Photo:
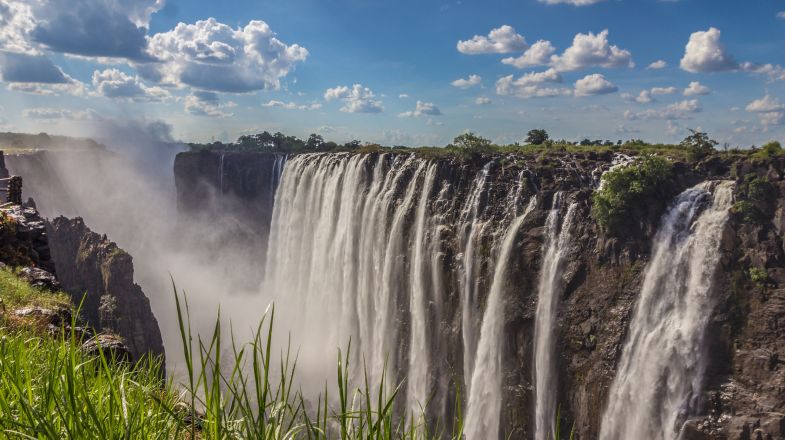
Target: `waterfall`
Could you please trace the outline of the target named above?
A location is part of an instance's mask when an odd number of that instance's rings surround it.
[[[533,364],[535,391],[535,440],[550,440],[554,438],[556,411],[557,377],[555,373],[558,366],[554,362],[555,349],[553,337],[558,308],[559,298],[563,292],[562,272],[565,256],[572,242],[571,230],[577,204],[570,204],[559,233],[559,225],[562,197],[562,193],[556,193],[546,222],[545,231],[544,254],[540,274],[538,300],[535,318],[534,347],[534,360]]]
[[[600,440],[647,439],[668,440],[677,438],[679,429],[685,418],[699,409],[705,369],[704,336],[715,302],[711,292],[713,278],[720,256],[719,248],[722,233],[733,199],[733,182],[704,182],[680,194],[662,220],[653,244],[652,258],[647,267],[644,280],[614,381],[609,392],[607,406],[602,418]]]
[[[483,168],[473,183],[467,200],[461,213],[460,222],[462,226],[462,246],[463,251],[462,266],[463,270],[462,283],[462,324],[464,381],[467,393],[469,393],[476,349],[477,331],[480,325],[479,318],[476,313],[478,296],[479,270],[477,262],[479,257],[475,252],[477,245],[476,241],[481,237],[486,223],[480,219],[483,197],[490,168],[492,162],[488,162]]]
[[[415,222],[416,228],[412,266],[410,271],[411,279],[410,306],[410,340],[409,363],[407,383],[408,409],[414,415],[418,415],[423,411],[427,401],[427,394],[430,390],[430,385],[428,380],[430,360],[428,351],[426,329],[427,311],[426,311],[429,287],[425,278],[427,266],[425,260],[428,249],[428,243],[425,236],[428,225],[426,216],[429,203],[429,196],[432,190],[436,173],[436,164],[431,164],[428,168],[425,178],[424,186],[417,209]]]
[[[272,167],[270,175],[271,176],[270,185],[270,200],[274,202],[275,193],[280,181],[285,163],[288,159],[288,154],[279,155],[277,153],[275,156],[275,160]]]
[[[222,153],[220,157],[219,166],[219,194],[223,196],[224,190],[224,163],[225,153]]]
[[[424,406],[431,390],[430,375],[434,374],[429,362],[431,341],[428,319],[429,305],[435,296],[432,263],[437,260],[434,231],[439,225],[432,211],[430,196],[436,186],[436,164],[408,155],[305,154],[292,158],[284,168],[274,207],[263,290],[274,295],[277,308],[292,332],[293,347],[300,348],[300,376],[320,381],[312,384],[318,390],[325,384],[321,382],[334,368],[337,348],[346,348],[350,337],[352,342],[351,360],[355,379],[361,379],[366,365],[370,386],[378,386],[384,371],[388,387],[406,378],[408,409]]]
[[[465,421],[466,440],[498,439],[500,427],[502,383],[502,354],[504,319],[504,293],[507,283],[508,269],[511,256],[520,228],[536,204],[536,199],[532,198],[524,214],[515,219],[505,233],[495,270],[483,318],[475,363],[472,376]]]

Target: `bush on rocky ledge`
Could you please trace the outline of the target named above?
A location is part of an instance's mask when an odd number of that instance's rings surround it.
[[[636,161],[630,165],[621,167],[608,172],[604,175],[602,187],[594,192],[592,215],[603,230],[612,234],[616,233],[632,215],[634,206],[643,200],[667,193],[667,185],[672,176],[672,162],[665,158],[657,156],[647,156]]]

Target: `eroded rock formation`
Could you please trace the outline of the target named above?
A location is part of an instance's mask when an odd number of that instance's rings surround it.
[[[163,355],[164,351],[161,335],[157,321],[151,310],[149,301],[140,287],[134,283],[134,271],[132,257],[107,238],[91,231],[81,218],[70,219],[58,217],[47,224],[50,245],[58,276],[64,290],[71,294],[75,304],[82,304],[81,314],[88,324],[99,331],[109,331],[123,338],[133,359],[137,360],[148,354]]]

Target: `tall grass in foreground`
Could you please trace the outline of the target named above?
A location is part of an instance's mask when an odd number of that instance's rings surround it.
[[[274,309],[263,316],[251,342],[238,344],[232,332],[228,337],[222,333],[220,315],[208,340],[192,333],[187,302],[174,291],[185,365],[184,384],[161,380],[159,360],[151,359],[134,365],[114,362],[110,353],[100,352],[99,356],[88,356],[79,349],[81,342],[74,333],[64,332],[55,337],[10,324],[0,313],[0,438],[45,439],[265,439],[401,439],[462,438],[461,414],[451,424],[449,434],[441,429],[431,430],[422,416],[398,416],[394,410],[401,386],[388,391],[383,386],[369,383],[367,375],[358,384],[351,382],[349,356],[337,350],[336,379],[333,388],[326,383],[323,391],[309,401],[296,385],[296,358],[287,347],[278,357],[272,353]]]

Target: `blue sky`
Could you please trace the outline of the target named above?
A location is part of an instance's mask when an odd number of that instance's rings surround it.
[[[573,140],[642,138],[651,141],[679,141],[690,127],[704,129],[719,141],[747,145],[785,137],[785,1],[663,0],[370,1],[362,0],[165,1],[161,0],[0,0],[0,130],[82,134],[103,120],[130,118],[169,124],[174,138],[186,141],[233,140],[241,134],[269,130],[306,137],[312,131],[339,142],[354,139],[391,145],[442,145],[467,129],[501,142],[520,141],[530,128],[546,128],[553,137]]]

